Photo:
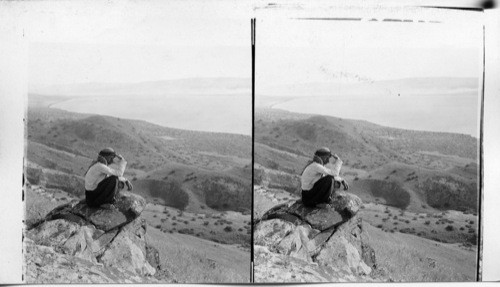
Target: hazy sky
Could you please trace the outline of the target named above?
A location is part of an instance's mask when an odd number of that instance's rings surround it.
[[[95,82],[121,82],[128,83],[196,77],[228,77],[251,78],[251,59],[250,48],[239,46],[209,46],[201,47],[185,46],[181,47],[173,46],[130,45],[118,44],[114,45],[100,44],[71,44],[49,43],[38,43],[30,46],[30,53],[29,78],[31,88],[37,86]]]
[[[482,27],[476,18],[469,21],[447,21],[435,16],[431,19],[443,20],[442,23],[435,23],[368,22],[365,17],[362,21],[327,21],[267,18],[258,22],[257,68],[256,73],[259,92],[265,93],[266,86],[313,82],[329,82],[343,72],[374,80],[381,80],[414,77],[478,77],[480,73],[480,65],[482,42]]]
[[[133,1],[119,1],[107,4],[91,1],[47,3],[40,1],[31,3],[28,18],[40,19],[40,21],[28,21],[26,32],[31,40],[29,48],[29,65],[28,69],[30,86],[52,85],[88,82],[134,82],[192,77],[251,77],[250,18],[251,9],[234,1],[151,1],[147,2]]]

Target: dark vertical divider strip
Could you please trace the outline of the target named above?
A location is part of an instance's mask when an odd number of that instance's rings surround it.
[[[254,145],[255,125],[254,127],[255,119],[255,59],[255,47],[256,25],[256,20],[254,17],[251,21],[251,40],[252,62],[252,188],[251,223],[251,252],[250,257],[251,255],[250,274],[250,282],[254,283],[254,240],[253,236],[254,208],[254,196],[253,194],[254,190],[253,186],[254,174]]]
[[[485,27],[483,24],[483,43],[482,80],[481,100],[480,105],[481,105],[480,116],[480,123],[479,146],[479,197],[478,204],[479,202],[478,213],[478,239],[477,266],[477,272],[476,281],[482,281],[482,253],[483,251],[482,246],[483,242],[482,225],[483,224],[482,220],[483,204],[482,205],[483,197],[483,179],[484,175],[483,142],[484,116],[484,111],[485,77],[485,64],[486,66],[485,55],[486,50],[485,43]]]

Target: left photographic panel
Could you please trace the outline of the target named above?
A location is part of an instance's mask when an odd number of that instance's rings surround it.
[[[29,85],[26,115],[24,262],[24,279],[26,283],[250,283],[252,179],[252,119],[250,21],[234,8],[229,14],[230,3],[173,2],[163,3],[151,1],[147,3],[125,2],[93,6],[66,3],[58,9],[46,3],[35,3],[32,16],[52,14],[40,27],[32,27],[28,69]]]

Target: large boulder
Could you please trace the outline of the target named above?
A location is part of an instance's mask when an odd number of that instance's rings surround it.
[[[369,237],[364,227],[363,221],[356,214],[362,204],[358,197],[348,193],[343,192],[337,195],[338,201],[332,204],[313,208],[304,206],[300,200],[291,204],[282,204],[269,209],[254,225],[255,251],[255,274],[256,282],[369,282],[378,280],[370,276],[377,267],[375,253],[369,242]]]
[[[301,201],[297,201],[287,209],[287,214],[292,214],[297,216],[301,219],[309,224],[313,228],[322,231],[334,227],[338,225],[344,221],[344,219],[340,213],[338,213],[335,209],[327,208],[307,207],[302,204]]]
[[[73,201],[67,204],[60,206],[53,210],[46,216],[46,220],[63,219],[83,225],[90,223],[100,230],[107,231],[120,227],[130,222],[139,216],[146,206],[146,202],[144,198],[129,192],[123,191],[117,196],[117,200],[115,204],[116,209],[110,209],[90,207],[86,205],[85,200],[77,201]]]
[[[146,240],[146,222],[139,217],[145,207],[146,203],[142,197],[128,192],[123,192],[117,197],[116,209],[92,208],[87,206],[84,201],[74,201],[56,208],[47,214],[45,218],[26,232],[26,236],[30,241],[30,250],[34,253],[54,253],[52,257],[59,259],[39,262],[34,259],[36,255],[29,256],[35,265],[26,270],[36,271],[38,275],[28,274],[28,283],[71,283],[75,282],[112,283],[157,282],[153,280],[115,280],[115,274],[123,273],[132,278],[145,278],[155,274],[159,267],[158,251],[149,246]],[[96,270],[106,269],[114,276],[108,276],[104,273],[95,271],[88,271],[103,275],[100,282],[97,277],[85,278],[68,276],[60,277],[58,271],[60,260],[65,261],[69,258],[76,263],[85,262],[83,269]],[[39,272],[48,272],[59,276],[60,280],[47,278]]]
[[[142,220],[137,220],[132,223],[124,227],[119,234],[117,234],[100,257],[100,262],[107,266],[112,266],[135,273],[145,275],[154,275],[156,271],[149,263],[147,259],[147,251],[145,239],[146,233],[146,223]]]
[[[58,284],[78,283],[82,284],[97,283],[160,283],[156,278],[149,276],[143,276],[139,274],[93,262],[79,257],[57,252],[54,248],[37,244],[29,238],[25,238],[24,242],[25,270],[25,279],[27,283],[35,283],[39,284],[43,283]]]
[[[353,194],[347,192],[341,191],[336,191],[333,196],[332,204],[335,210],[347,217],[352,217],[358,212],[362,205],[361,199],[357,196]]]

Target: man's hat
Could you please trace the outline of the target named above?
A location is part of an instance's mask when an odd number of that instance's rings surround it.
[[[113,149],[109,147],[108,147],[106,148],[105,148],[99,152],[99,155],[104,156],[116,156],[116,154],[114,150],[115,149]]]
[[[329,148],[325,147],[323,147],[321,148],[317,150],[316,149],[315,155],[318,156],[331,156],[332,154]]]

